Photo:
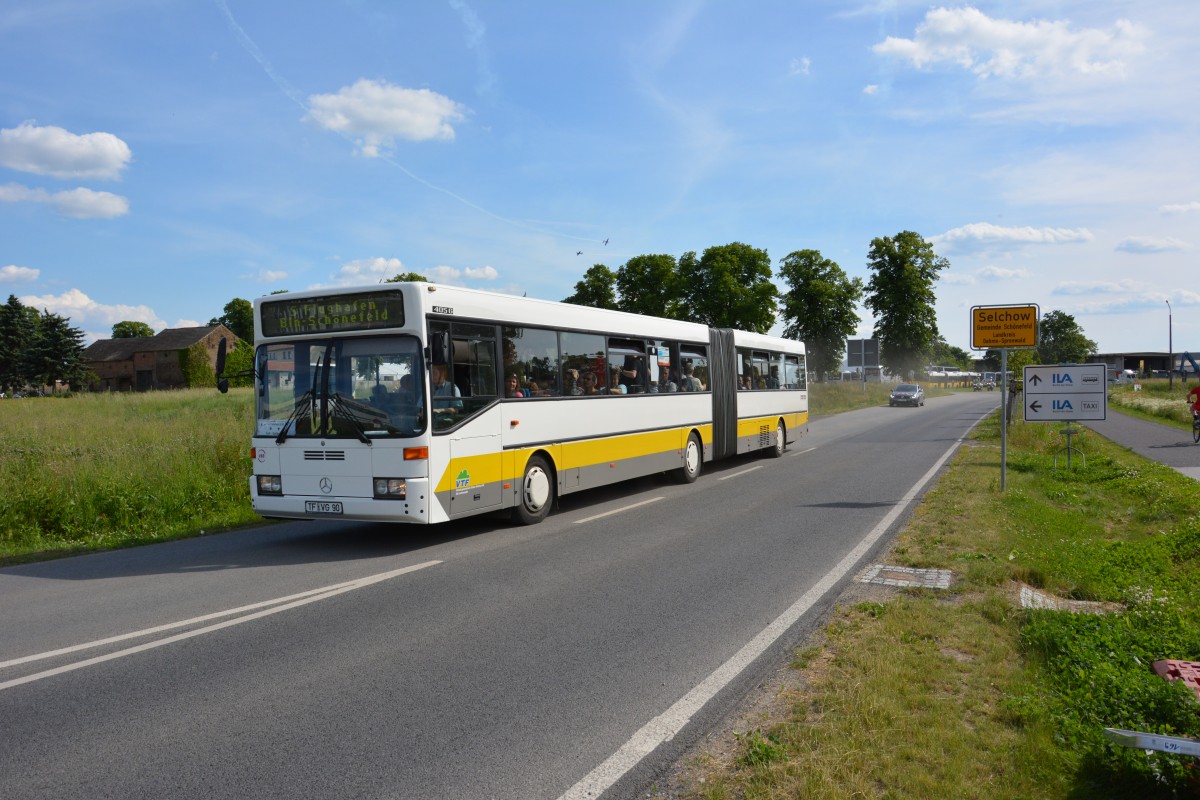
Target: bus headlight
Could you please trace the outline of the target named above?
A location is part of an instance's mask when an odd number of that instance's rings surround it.
[[[373,480],[374,492],[374,497],[381,499],[406,499],[406,480],[395,478],[376,478]]]
[[[281,477],[277,475],[257,475],[257,481],[258,491],[260,495],[282,495],[282,488]]]

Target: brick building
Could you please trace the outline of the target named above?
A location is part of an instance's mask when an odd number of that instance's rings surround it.
[[[226,338],[230,351],[238,339],[226,326],[219,325],[202,327],[166,329],[152,337],[138,337],[98,340],[84,350],[83,359],[98,379],[88,386],[93,391],[140,391],[185,388],[186,384],[181,366],[183,354],[198,341],[204,344],[209,356],[209,363],[215,369],[217,347],[221,337]]]

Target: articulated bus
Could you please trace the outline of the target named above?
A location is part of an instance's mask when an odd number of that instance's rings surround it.
[[[250,493],[255,511],[263,517],[434,523],[505,509],[525,525],[542,521],[558,496],[648,474],[670,472],[683,482],[696,481],[704,462],[758,450],[777,457],[808,427],[805,349],[801,342],[698,324],[427,283],[414,282],[279,294],[255,300],[255,423]]]

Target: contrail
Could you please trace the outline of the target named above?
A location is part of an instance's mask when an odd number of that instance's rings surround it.
[[[283,94],[290,99],[307,114],[311,114],[311,110],[301,93],[285,79],[278,74],[270,62],[232,15],[225,0],[213,0],[243,49],[255,60]],[[439,192],[478,212],[508,225],[532,232],[568,239],[593,243],[600,240],[536,227],[498,214],[473,202],[452,191],[432,183],[418,175],[388,156],[378,156],[381,160],[398,170],[412,180],[434,191]],[[341,131],[332,131],[354,147],[356,142]]]

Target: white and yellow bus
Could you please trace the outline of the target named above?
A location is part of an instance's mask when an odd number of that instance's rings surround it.
[[[401,283],[272,295],[255,300],[255,419],[251,497],[255,511],[263,517],[433,523],[506,509],[527,525],[544,519],[557,496],[667,470],[686,483],[696,480],[705,461],[758,450],[777,456],[808,427],[808,400],[804,343],[691,323],[427,283]]]

